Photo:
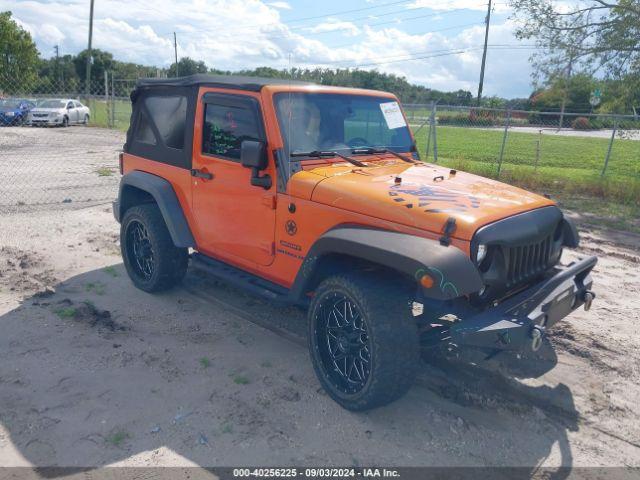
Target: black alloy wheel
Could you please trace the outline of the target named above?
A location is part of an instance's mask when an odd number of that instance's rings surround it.
[[[366,384],[370,376],[371,351],[366,323],[356,304],[343,294],[333,292],[322,300],[316,314],[316,340],[323,368],[336,388],[348,394],[356,393],[362,390]]]
[[[354,271],[330,276],[317,285],[308,312],[308,341],[312,363],[319,382],[330,397],[344,408],[354,411],[361,411],[383,406],[403,396],[412,385],[419,365],[419,350],[417,326],[408,306],[416,287],[396,277],[367,272]]]
[[[128,224],[126,234],[126,245],[128,257],[133,260],[132,265],[136,274],[146,281],[148,281],[152,278],[154,271],[154,254],[147,230],[141,222],[134,220]]]
[[[168,230],[161,212],[156,204],[144,204],[129,208],[125,213],[122,219],[120,237],[122,255],[125,267],[130,278],[136,287],[147,292],[154,292],[168,289],[181,281],[187,270],[189,257],[187,248],[180,248],[175,246]]]

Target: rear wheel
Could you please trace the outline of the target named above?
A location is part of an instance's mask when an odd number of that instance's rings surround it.
[[[86,125],[89,123],[89,115],[85,115],[84,117],[83,124]]]
[[[409,309],[410,291],[379,279],[359,274],[331,276],[323,281],[316,291],[308,312],[309,344],[312,361],[317,377],[329,396],[346,409],[357,411],[366,410],[387,404],[403,396],[414,382],[419,362],[418,331]]]
[[[181,281],[186,272],[188,264],[188,250],[184,248],[179,248],[174,245],[159,208],[154,204],[146,204],[129,208],[122,219],[120,239],[122,255],[127,272],[135,286],[144,291],[151,292],[160,291],[170,288]]]

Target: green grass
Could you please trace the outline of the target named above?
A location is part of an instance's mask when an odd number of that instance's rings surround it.
[[[592,196],[613,200],[626,204],[636,203],[640,197],[640,141],[615,138],[608,167],[604,177],[600,176],[608,146],[610,140],[603,138],[569,137],[516,132],[510,131],[505,146],[500,179],[534,189],[548,189],[565,194],[586,193]],[[503,136],[503,131],[439,126],[437,130],[437,138],[439,163],[486,176],[496,178],[499,154]],[[427,158],[425,154],[427,131],[423,129],[418,136],[418,147],[423,158]],[[428,160],[433,160],[432,148]],[[539,156],[536,152],[540,141]]]
[[[73,318],[77,315],[77,310],[73,307],[66,307],[55,310],[55,313],[62,319],[68,319]]]
[[[119,275],[115,267],[116,266],[108,266],[103,269],[103,270],[105,273],[115,278],[119,276]]]
[[[231,433],[233,432],[233,428],[231,424],[227,423],[225,423],[222,427],[221,431],[223,432],[221,433]]]
[[[112,433],[105,438],[105,442],[116,447],[120,447],[129,436],[128,432],[121,430],[119,430]]]
[[[114,114],[115,128],[119,130],[126,131],[129,125],[131,112],[131,105],[130,101],[116,100],[108,105],[105,100],[92,99],[87,102],[87,105],[91,110],[90,125],[100,127],[108,127],[110,123],[109,118],[111,105],[113,105],[115,113]]]
[[[97,295],[104,295],[106,290],[106,285],[100,282],[90,282],[85,285],[85,290],[90,293],[94,293]]]
[[[250,383],[250,381],[248,377],[241,375],[235,375],[233,379],[234,383],[240,385],[246,385]]]
[[[101,177],[111,176],[114,174],[114,170],[112,168],[106,167],[101,167],[96,170],[97,175]]]
[[[205,369],[210,367],[211,366],[211,362],[209,358],[205,357],[203,357],[199,359],[199,361],[200,365]]]

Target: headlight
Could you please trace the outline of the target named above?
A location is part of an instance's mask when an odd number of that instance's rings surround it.
[[[483,261],[486,256],[488,250],[486,245],[482,244],[481,243],[478,247],[476,257],[476,264],[479,264],[478,265]]]
[[[6,115],[7,117],[11,117],[15,116],[15,112],[9,111],[7,113],[6,111]]]

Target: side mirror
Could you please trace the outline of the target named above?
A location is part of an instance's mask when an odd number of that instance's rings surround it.
[[[268,165],[268,160],[265,143],[260,141],[244,140],[241,144],[241,149],[240,160],[242,165],[247,168],[251,168],[252,172],[251,177],[251,185],[256,186],[260,186],[268,190],[272,184],[271,177],[268,175],[260,176],[260,170],[265,169]]]
[[[265,146],[264,142],[249,140],[244,140],[241,144],[241,153],[240,158],[242,166],[249,168],[257,168],[258,170],[262,170],[266,168],[268,163]]]

